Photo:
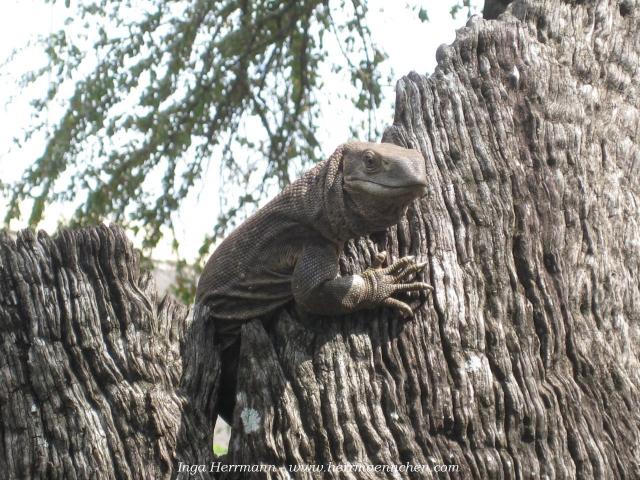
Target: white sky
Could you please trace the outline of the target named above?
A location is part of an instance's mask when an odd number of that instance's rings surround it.
[[[449,12],[454,0],[422,1],[431,21],[425,23],[421,22],[416,11],[405,7],[407,2],[378,0],[369,0],[369,20],[374,41],[388,54],[387,66],[394,71],[393,79],[397,79],[413,70],[419,73],[431,73],[436,66],[435,53],[439,45],[452,42],[455,37],[455,29],[466,24],[466,13],[459,13],[456,20],[451,19]],[[7,103],[16,91],[16,81],[20,74],[42,62],[43,56],[32,50],[29,54],[21,56],[10,68],[0,67],[0,179],[4,181],[18,178],[26,166],[40,155],[44,147],[43,138],[36,139],[19,150],[12,146],[12,139],[28,125],[30,112],[27,99],[20,97]],[[61,0],[55,5],[45,4],[43,0],[3,0],[3,13],[0,17],[0,60],[5,59],[14,48],[22,46],[36,35],[46,35],[60,26],[69,12]],[[211,172],[205,179],[204,187],[186,199],[180,210],[176,227],[181,246],[180,255],[190,260],[195,257],[205,234],[210,233],[217,217],[218,194],[216,172]],[[347,103],[333,100],[326,94],[322,110],[323,123],[328,127],[322,128],[318,135],[324,155],[329,155],[336,146],[349,138],[349,121],[354,108]],[[71,213],[55,206],[45,210],[45,217],[40,227],[52,233],[60,221]],[[385,125],[391,124],[395,94],[394,84],[383,87],[384,100],[380,118]],[[174,256],[168,240],[157,247],[152,256],[161,259],[170,259]],[[349,87],[335,79],[327,82],[323,92],[339,91]],[[0,221],[6,215],[6,201],[0,195]],[[24,228],[26,221],[15,221],[9,226],[13,229]],[[476,10],[480,12],[483,0],[471,0]],[[52,111],[51,122],[55,124],[56,116]]]

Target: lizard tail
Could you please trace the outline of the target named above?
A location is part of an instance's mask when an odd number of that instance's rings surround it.
[[[184,360],[182,382],[182,388],[194,410],[205,416],[204,421],[208,423],[213,427],[217,418],[216,409],[220,387],[221,364],[220,357],[220,347],[214,343],[215,324],[210,317],[208,307],[197,303],[193,309],[193,318],[187,329],[184,347]]]

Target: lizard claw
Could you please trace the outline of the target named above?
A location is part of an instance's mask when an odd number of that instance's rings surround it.
[[[413,316],[413,311],[409,305],[401,301],[391,297],[387,297],[382,303],[384,305],[388,307],[395,308],[399,309],[402,313],[404,317],[408,317]]]
[[[385,261],[387,257],[387,253],[386,251],[382,251],[377,253],[376,254],[372,261],[374,268],[378,268],[382,266]]]

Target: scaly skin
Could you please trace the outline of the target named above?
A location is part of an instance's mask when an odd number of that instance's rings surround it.
[[[230,234],[215,251],[205,266],[196,293],[196,312],[215,322],[216,342],[222,345],[223,377],[222,394],[218,408],[222,416],[228,420],[232,411],[238,337],[241,325],[249,320],[266,316],[292,300],[302,309],[317,314],[332,315],[385,306],[399,309],[406,315],[413,315],[410,306],[394,297],[396,293],[432,290],[428,284],[411,280],[425,266],[411,257],[402,258],[385,268],[381,267],[386,255],[378,253],[375,264],[361,275],[340,276],[338,260],[344,244],[347,240],[385,229],[398,222],[411,202],[422,195],[427,183],[424,159],[419,152],[388,144],[350,142],[339,147],[329,159],[320,163],[289,186]]]

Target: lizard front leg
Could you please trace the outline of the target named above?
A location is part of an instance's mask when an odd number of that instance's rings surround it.
[[[362,275],[340,276],[338,266],[339,249],[333,244],[311,243],[305,246],[294,270],[292,285],[293,294],[296,301],[305,310],[320,314],[336,314],[349,313],[357,310],[377,307],[382,305],[400,309],[406,315],[413,315],[410,306],[391,296],[397,293],[402,292],[433,290],[431,286],[423,282],[411,281],[415,274],[422,270],[426,264],[416,262],[414,257],[405,257],[385,268],[374,267],[367,270]],[[379,264],[384,260],[384,254],[379,254],[376,259]]]

